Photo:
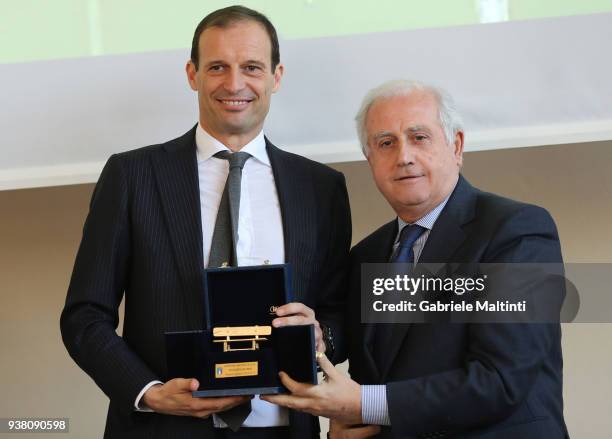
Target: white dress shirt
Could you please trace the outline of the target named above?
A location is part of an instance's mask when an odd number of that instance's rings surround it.
[[[260,265],[267,261],[271,264],[280,264],[285,262],[283,229],[280,205],[269,158],[266,151],[264,135],[262,131],[240,150],[253,156],[246,161],[242,172],[237,244],[236,251],[239,266]],[[229,172],[229,160],[213,157],[216,152],[230,149],[209,134],[198,124],[196,131],[197,160],[202,227],[204,268],[208,265],[214,227],[221,198]],[[251,402],[252,410],[243,425],[247,427],[289,426],[288,410],[262,400],[256,396]],[[159,382],[150,382],[139,394],[136,401],[136,409],[142,410],[138,403],[148,388]],[[213,414],[213,420],[216,427],[226,427],[225,423]]]

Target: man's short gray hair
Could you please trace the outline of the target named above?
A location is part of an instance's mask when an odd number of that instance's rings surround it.
[[[355,118],[357,130],[363,153],[367,158],[369,150],[366,127],[366,120],[369,109],[377,100],[399,96],[405,96],[417,91],[423,91],[429,93],[436,99],[438,106],[439,120],[448,144],[454,143],[455,137],[458,131],[463,131],[463,123],[452,98],[447,92],[442,89],[416,81],[410,80],[390,80],[371,90],[365,95],[360,108]]]

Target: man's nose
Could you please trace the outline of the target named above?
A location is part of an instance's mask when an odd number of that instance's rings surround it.
[[[404,166],[409,164],[413,164],[415,159],[415,151],[414,146],[409,143],[406,139],[401,139],[397,154],[397,166]]]
[[[224,88],[229,92],[233,94],[237,93],[242,90],[245,86],[244,79],[242,73],[239,69],[231,69],[226,77],[224,84]]]

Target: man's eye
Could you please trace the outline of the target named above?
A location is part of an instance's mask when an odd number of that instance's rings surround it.
[[[260,70],[260,67],[255,65],[247,65],[245,68],[246,71],[249,72],[256,72]]]
[[[214,65],[209,68],[209,71],[217,72],[222,70],[223,68],[223,66],[221,65]]]
[[[392,141],[390,140],[384,140],[379,143],[379,146],[382,148],[386,148],[391,146],[392,145]]]
[[[416,141],[420,142],[425,141],[428,137],[425,135],[415,135],[414,137]]]

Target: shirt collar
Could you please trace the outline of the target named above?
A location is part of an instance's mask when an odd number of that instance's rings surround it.
[[[195,140],[197,149],[197,155],[198,161],[204,161],[210,158],[216,153],[220,151],[229,150],[226,146],[203,129],[199,123],[196,130]],[[269,158],[266,151],[266,144],[263,132],[263,130],[258,133],[258,135],[243,147],[240,151],[249,153],[253,157],[267,166],[271,166]]]
[[[408,223],[404,221],[399,217],[397,218],[398,224],[398,234],[396,240],[396,243],[399,239],[400,233],[405,226],[415,224],[420,226],[428,230],[432,229],[441,212],[447,203],[450,197],[450,193],[444,200],[433,209],[425,215],[413,223]]]

